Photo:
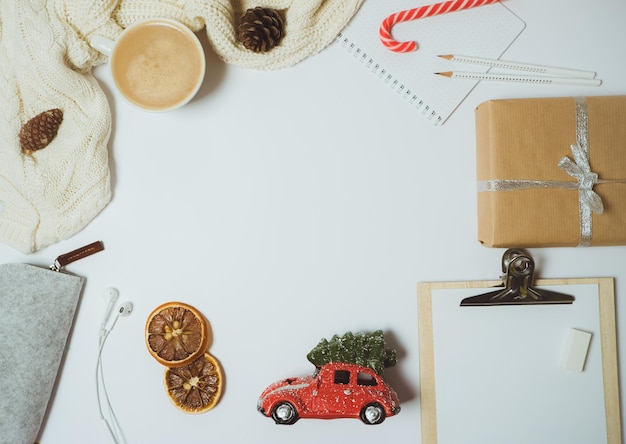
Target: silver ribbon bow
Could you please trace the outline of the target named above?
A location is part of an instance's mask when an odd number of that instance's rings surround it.
[[[587,155],[579,143],[571,145],[574,162],[568,157],[563,157],[558,164],[559,167],[570,175],[578,180],[579,200],[580,205],[588,207],[593,213],[602,214],[604,210],[603,204],[599,195],[593,190],[593,186],[599,182],[597,174],[591,171],[590,165]]]

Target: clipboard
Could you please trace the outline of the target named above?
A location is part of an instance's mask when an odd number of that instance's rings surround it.
[[[621,444],[621,425],[616,336],[614,285],[613,278],[584,278],[580,279],[539,279],[535,286],[565,291],[575,296],[575,301],[567,305],[526,305],[468,307],[459,305],[464,298],[502,286],[502,280],[452,282],[426,282],[418,284],[418,307],[422,441],[426,444],[470,443],[585,442]],[[561,368],[560,363],[567,344],[567,330],[563,325],[584,329],[591,324],[592,336],[584,372],[577,373]],[[491,342],[510,337],[533,341],[532,334],[545,335],[521,355],[515,343],[495,349]],[[510,355],[530,365],[522,376],[516,373],[518,366],[503,375],[495,365],[509,361]],[[456,313],[449,319],[455,325],[447,325],[441,310]],[[500,331],[490,331],[488,323],[499,321]],[[584,429],[584,433],[594,433],[592,441],[579,433],[578,429]],[[543,330],[537,323],[541,321],[555,328]],[[475,343],[476,335],[486,336],[488,341]],[[520,384],[524,387],[521,395],[513,390]],[[494,380],[493,386],[480,386],[486,381]],[[450,432],[455,430],[463,435],[460,439]],[[463,353],[467,355],[465,361],[456,358]],[[509,326],[516,331],[506,333]]]

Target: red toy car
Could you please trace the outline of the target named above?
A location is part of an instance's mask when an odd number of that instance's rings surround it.
[[[365,424],[380,424],[386,417],[396,415],[400,410],[399,400],[396,394],[377,373],[370,368],[348,363],[332,362],[319,367],[312,376],[286,379],[276,382],[265,389],[259,398],[257,408],[264,416],[272,417],[277,424],[293,424],[300,418],[319,418],[324,419],[347,418],[360,418]]]

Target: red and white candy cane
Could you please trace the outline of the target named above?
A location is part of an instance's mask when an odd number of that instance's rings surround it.
[[[452,0],[448,1],[419,7],[395,13],[389,16],[383,21],[379,30],[380,39],[383,44],[392,51],[402,53],[407,52],[411,52],[417,49],[417,43],[413,41],[399,42],[393,39],[391,35],[391,28],[398,23],[427,17],[489,4],[497,2],[500,0]]]

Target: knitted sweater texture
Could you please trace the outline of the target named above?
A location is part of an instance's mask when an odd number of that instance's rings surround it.
[[[0,5],[0,113],[0,241],[28,254],[73,235],[84,228],[110,202],[111,194],[107,146],[110,137],[112,120],[106,97],[91,73],[92,67],[106,62],[105,56],[91,48],[88,43],[93,35],[99,34],[114,39],[127,26],[147,18],[162,17],[178,20],[196,32],[203,31],[216,54],[226,63],[259,70],[269,70],[289,67],[317,53],[330,44],[357,11],[363,0],[267,0],[263,2],[242,0],[1,0]],[[267,53],[255,53],[244,48],[237,39],[238,20],[247,10],[256,6],[268,7],[282,11],[285,18],[285,37],[279,45]],[[35,115],[53,108],[63,110],[63,121],[55,138],[45,149],[29,154],[22,152],[18,135],[21,127]]]

